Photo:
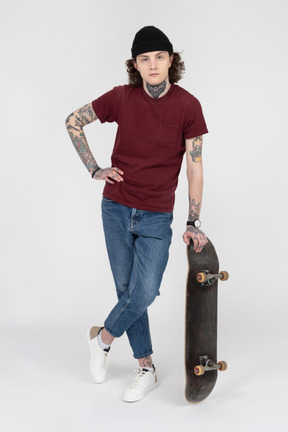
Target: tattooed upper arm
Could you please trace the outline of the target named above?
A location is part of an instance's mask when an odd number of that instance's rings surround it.
[[[66,122],[66,127],[70,129],[71,128],[76,129],[80,127],[81,128],[84,126],[97,120],[97,117],[93,109],[92,104],[93,103],[89,103],[71,113],[66,119],[65,124]]]
[[[186,146],[187,161],[189,162],[190,160],[195,163],[203,161],[202,160],[202,153],[203,135],[188,139],[185,140]]]

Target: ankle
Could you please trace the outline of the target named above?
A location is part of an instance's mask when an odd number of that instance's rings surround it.
[[[154,366],[153,362],[152,361],[152,357],[150,356],[145,357],[140,359],[138,359],[139,365],[139,367],[149,368],[153,368]]]
[[[109,345],[111,345],[113,341],[115,338],[109,333],[107,331],[104,327],[100,332],[101,334],[101,338],[104,344]]]

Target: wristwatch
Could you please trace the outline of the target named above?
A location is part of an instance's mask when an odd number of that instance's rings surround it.
[[[201,225],[201,221],[198,219],[193,220],[195,221],[187,221],[187,224],[185,225],[193,226],[197,228],[199,228]]]

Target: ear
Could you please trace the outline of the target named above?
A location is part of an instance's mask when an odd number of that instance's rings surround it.
[[[170,66],[168,67],[171,67],[174,57],[172,53],[169,59],[170,63]]]
[[[134,60],[133,62],[133,65],[136,70],[137,70],[137,64]]]

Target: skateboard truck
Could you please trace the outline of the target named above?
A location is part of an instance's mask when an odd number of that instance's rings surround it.
[[[220,361],[216,364],[211,358],[210,360],[208,355],[204,355],[199,357],[199,365],[195,366],[194,371],[195,375],[199,376],[203,375],[206,371],[211,371],[216,370],[223,371],[227,369],[227,363],[224,361]]]
[[[197,281],[201,283],[202,286],[206,286],[213,285],[216,280],[219,279],[223,281],[227,280],[229,277],[229,273],[226,271],[222,271],[218,274],[209,274],[211,273],[207,270],[204,270],[199,273],[198,273],[196,277]]]

